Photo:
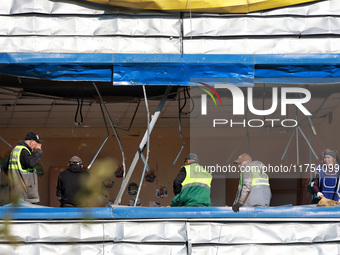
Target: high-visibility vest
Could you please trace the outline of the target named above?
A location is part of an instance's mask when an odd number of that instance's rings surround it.
[[[261,185],[270,186],[269,182],[269,178],[267,174],[261,171],[257,166],[249,165],[245,165],[245,170],[243,171],[250,171],[252,174],[252,179],[251,186],[256,186]],[[238,188],[241,188],[243,183],[243,172],[241,172],[239,184]]]
[[[197,186],[208,188],[210,191],[211,187],[212,175],[207,171],[200,165],[196,163],[193,163],[188,165],[182,166],[185,168],[186,172],[186,177],[182,183],[181,182],[182,188],[182,190],[188,187]]]
[[[320,166],[316,170],[319,175],[319,188],[321,188],[321,191],[326,198],[334,200],[339,201],[340,197],[340,184],[338,180],[339,175],[338,172],[339,171],[338,167],[331,170],[332,171],[327,171],[327,168]]]
[[[31,152],[26,147],[21,145],[17,145],[12,151],[10,155],[9,164],[9,169],[14,170],[18,170],[26,172],[31,172],[35,170],[35,168],[33,168],[23,169],[20,160],[20,155],[22,150],[25,149],[31,154]]]

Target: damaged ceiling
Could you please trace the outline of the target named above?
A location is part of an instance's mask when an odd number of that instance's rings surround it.
[[[104,119],[100,104],[100,98],[91,82],[73,82],[42,80],[16,77],[7,75],[1,75],[0,90],[0,108],[1,114],[0,127],[5,128],[23,127],[40,128],[64,127],[68,128],[79,127],[104,127],[109,124]],[[132,127],[146,127],[146,108],[142,86],[114,86],[108,82],[97,82],[96,84],[107,109],[115,126],[124,130],[128,130]],[[312,114],[313,125],[319,125],[326,117],[331,123],[333,110],[340,104],[340,84],[328,84],[303,86],[311,92],[312,99],[305,105]],[[158,127],[179,127],[179,108],[183,108],[181,118],[182,127],[190,127],[189,113],[191,109],[189,94],[185,93],[186,87],[174,86],[165,104],[157,124]],[[294,86],[294,84],[272,84],[256,83],[254,89],[254,107],[258,109],[269,109],[272,103],[272,87]],[[151,116],[156,109],[164,93],[166,86],[146,86],[147,100]],[[288,118],[296,119],[296,109],[288,109]],[[301,118],[301,125],[310,125],[306,118]],[[231,99],[231,94],[226,93],[220,96]],[[281,113],[277,111],[270,117],[274,118]],[[254,118],[248,110],[246,118]],[[178,100],[178,92],[180,92],[180,104]],[[230,115],[233,110],[230,106]],[[242,88],[245,94],[246,88]]]

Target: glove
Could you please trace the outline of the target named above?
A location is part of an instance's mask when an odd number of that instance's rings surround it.
[[[324,195],[320,192],[317,193],[317,198],[321,199],[323,196]]]
[[[317,205],[320,206],[335,206],[339,205],[339,202],[334,200],[328,199],[324,197],[322,197],[318,203]]]
[[[241,205],[243,204],[237,203],[232,206],[232,210],[235,212],[239,212],[239,208],[243,206]]]

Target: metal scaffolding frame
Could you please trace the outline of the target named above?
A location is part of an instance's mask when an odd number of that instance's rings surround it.
[[[154,127],[157,121],[161,111],[172,88],[172,86],[168,86],[154,114],[149,126],[149,129],[147,129],[140,143],[136,153],[130,166],[129,170],[126,175],[122,182],[121,187],[118,193],[113,205],[115,206],[120,204],[121,200],[121,199],[130,179],[138,161],[138,159],[143,156],[141,156],[145,146]]]

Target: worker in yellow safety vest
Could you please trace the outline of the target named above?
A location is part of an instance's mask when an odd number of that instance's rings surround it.
[[[212,175],[202,167],[199,163],[198,157],[196,153],[191,153],[184,159],[184,164],[181,169],[179,173],[176,177],[173,184],[173,188],[175,196],[172,201],[172,206],[183,206],[202,207],[211,206],[210,191],[211,187]]]
[[[11,153],[8,161],[4,169],[5,173],[8,175],[9,187],[11,196],[11,200],[21,199],[24,201],[31,203],[36,203],[40,202],[40,199],[38,189],[38,185],[37,172],[35,168],[39,162],[41,158],[43,153],[41,147],[43,142],[36,133],[30,132],[26,135],[24,142],[21,140],[14,148]]]
[[[264,172],[264,164],[259,161],[253,161],[249,154],[243,153],[233,162],[239,165],[238,166],[240,170],[240,176],[237,194],[232,208],[234,212],[239,212],[239,208],[242,206],[270,206],[271,193],[268,175]]]

